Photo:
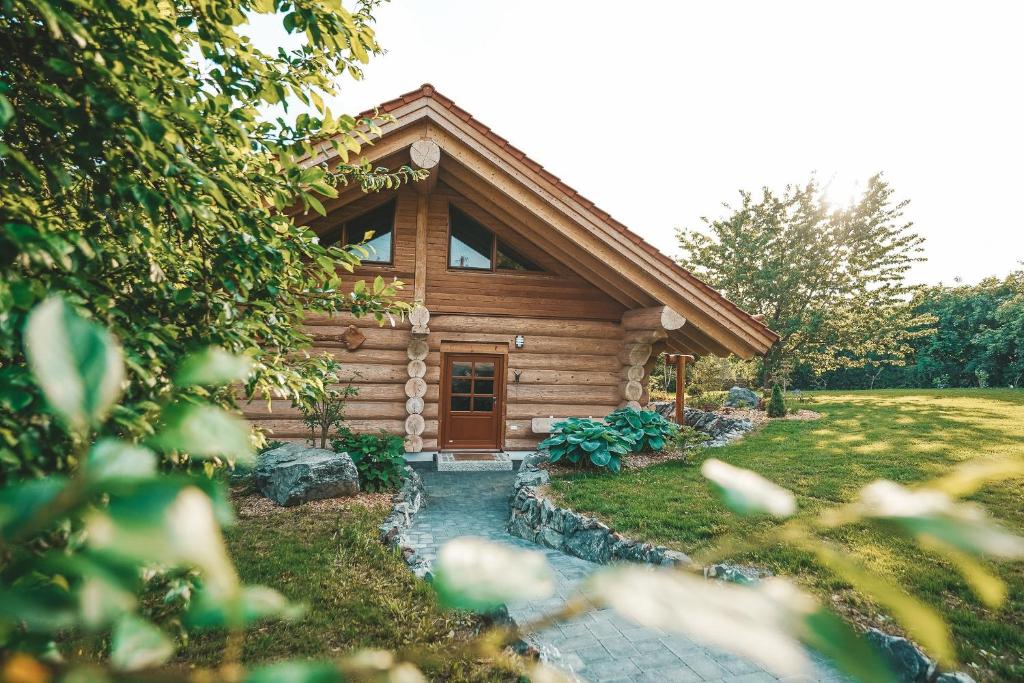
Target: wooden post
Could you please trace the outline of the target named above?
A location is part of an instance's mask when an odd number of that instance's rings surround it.
[[[427,240],[429,201],[429,195],[425,193],[418,193],[417,198],[415,261],[414,272],[414,300],[422,305],[426,300]]]
[[[684,425],[685,409],[685,369],[687,360],[692,360],[694,356],[679,354],[671,354],[668,359],[675,362],[676,370],[675,418],[678,425]]]

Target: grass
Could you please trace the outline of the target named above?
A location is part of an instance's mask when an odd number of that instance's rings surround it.
[[[380,544],[376,529],[386,513],[385,506],[351,503],[341,510],[319,505],[277,509],[243,517],[227,534],[228,546],[244,582],[271,586],[292,600],[309,605],[304,617],[294,622],[268,622],[250,630],[245,638],[243,660],[250,664],[289,658],[322,660],[336,658],[359,648],[387,649],[418,663],[430,680],[477,681],[516,680],[511,672],[477,659],[463,646],[481,622],[475,617],[441,608],[428,584],[415,578],[400,557]],[[196,633],[181,654],[182,663],[209,666],[219,663],[225,640],[223,632]]]
[[[808,407],[823,414],[817,421],[775,421],[740,442],[713,451],[713,456],[757,472],[797,493],[801,516],[811,516],[825,507],[849,500],[861,486],[881,477],[904,483],[919,482],[942,474],[955,464],[974,458],[1024,457],[1024,390],[901,390],[814,394]],[[980,680],[1024,680],[1024,566],[1019,562],[988,565],[1010,586],[1007,603],[997,612],[983,607],[950,565],[923,552],[910,542],[884,535],[862,525],[842,529],[830,537],[866,566],[939,609],[949,625],[962,663]],[[774,523],[736,516],[725,509],[701,477],[697,466],[671,462],[614,476],[589,473],[563,474],[552,481],[553,492],[569,507],[596,515],[623,533],[695,554],[712,549],[732,533],[747,538]],[[854,622],[876,625],[890,632],[898,630],[874,604],[816,565],[803,553],[779,545],[735,558],[795,577]],[[1024,534],[1024,483],[1018,481],[989,486],[973,498],[1012,529]]]

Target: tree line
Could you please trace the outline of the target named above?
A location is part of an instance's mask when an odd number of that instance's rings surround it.
[[[739,204],[726,204],[723,218],[703,218],[700,229],[681,229],[677,234],[684,255],[679,262],[750,313],[759,314],[781,339],[758,364],[757,381],[766,387],[774,382],[797,388],[841,388],[1018,386],[1024,378],[1024,269],[1002,278],[991,277],[976,285],[914,285],[906,279],[911,266],[924,260],[924,240],[903,217],[908,201],[894,199],[894,190],[880,173],[869,179],[861,196],[846,206],[829,203],[824,186],[815,178],[777,191],[764,187],[759,195],[741,190]]]
[[[919,337],[912,342],[913,350],[904,364],[877,367],[851,367],[825,373],[816,379],[809,372],[793,378],[801,385],[842,389],[924,387],[1019,387],[1024,379],[1024,270],[1018,270],[1003,279],[990,277],[974,285],[956,284],[952,286],[940,285],[926,287],[913,299],[912,308],[916,314],[934,317],[936,321],[926,336]]]

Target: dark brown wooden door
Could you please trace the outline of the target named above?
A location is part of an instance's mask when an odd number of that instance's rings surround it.
[[[504,355],[448,353],[444,355],[441,394],[441,413],[442,449],[500,449],[502,445],[502,427],[504,408]]]

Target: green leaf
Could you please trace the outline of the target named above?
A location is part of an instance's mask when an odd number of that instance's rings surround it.
[[[0,129],[5,128],[9,122],[15,117],[15,111],[8,98],[1,94],[0,95]]]
[[[622,564],[595,572],[587,579],[586,594],[600,606],[607,606],[631,621],[647,627],[682,634],[691,639],[757,662],[782,677],[811,673],[811,661],[792,629],[802,616],[815,607],[814,600],[781,578],[763,581],[750,587],[708,580],[681,571]]]
[[[765,479],[752,471],[736,467],[717,459],[712,458],[705,461],[701,467],[701,472],[714,486],[729,508],[741,514],[749,515],[766,513],[778,518],[788,517],[796,511],[796,498],[791,492]]]
[[[204,578],[204,589],[220,595],[228,595],[237,590],[237,576],[225,549],[212,499],[198,488],[183,480],[162,477],[141,484],[128,493],[112,495],[106,509],[94,511],[86,520],[86,532],[90,546],[99,551],[145,563],[157,563],[199,569]]]
[[[886,662],[881,657],[876,649],[855,632],[841,619],[820,608],[804,617],[798,635],[802,642],[830,660],[840,669],[851,676],[855,680],[876,683],[894,683],[898,680]]]
[[[149,448],[109,438],[100,440],[90,450],[85,463],[86,472],[91,480],[102,481],[113,479],[134,479],[151,477],[156,473],[157,457]]]
[[[35,517],[43,508],[51,503],[67,485],[67,479],[57,475],[51,475],[44,479],[35,479],[8,485],[0,489],[0,532],[4,538],[11,539],[21,535],[22,527]]]
[[[276,590],[263,586],[246,586],[238,593],[225,596],[202,591],[192,603],[185,617],[190,626],[202,628],[223,627],[241,628],[271,618],[290,620],[298,618],[306,611],[303,605],[291,603]]]
[[[26,354],[35,380],[42,390],[52,410],[64,420],[71,429],[80,432],[99,423],[119,397],[124,379],[124,367],[121,349],[107,330],[95,323],[81,317],[59,298],[51,297],[35,308],[29,316],[25,334]]]
[[[543,554],[537,551],[519,549],[479,538],[461,537],[448,542],[441,547],[434,568],[434,578],[431,584],[437,592],[442,603],[451,608],[485,612],[506,604],[520,601],[544,599],[552,594],[555,588],[553,573]]]
[[[159,121],[150,116],[147,112],[139,111],[139,122],[143,131],[149,139],[155,142],[161,142],[166,134],[166,127]]]
[[[880,576],[861,567],[851,559],[828,547],[818,543],[806,543],[806,549],[815,554],[822,563],[858,590],[889,610],[912,637],[916,640],[933,656],[944,664],[952,664],[956,659],[947,626],[938,613]]]
[[[858,503],[865,517],[883,522],[916,539],[935,539],[966,553],[1013,559],[1024,558],[1024,538],[1008,530],[989,517],[982,508],[975,504],[957,501],[944,492],[925,488],[911,489],[890,481],[878,480],[860,490]]]
[[[178,387],[195,386],[214,386],[237,381],[243,381],[248,377],[252,364],[251,359],[245,356],[231,354],[219,347],[208,347],[202,351],[189,355],[183,362],[174,378],[174,382]]]
[[[250,439],[250,429],[247,423],[215,406],[175,403],[163,412],[164,427],[152,440],[153,444],[163,450],[170,451],[175,450],[185,452],[191,456],[203,458],[223,456],[242,464],[250,464],[253,460]]]
[[[305,662],[281,662],[258,668],[249,672],[244,679],[244,683],[337,683],[342,679],[339,671],[332,665],[327,663]]]
[[[602,443],[599,441],[587,440],[580,443],[581,448],[585,451],[589,453],[596,451],[602,447]]]
[[[152,623],[133,615],[126,615],[115,626],[112,636],[110,663],[117,669],[124,671],[135,671],[162,665],[171,657],[175,648],[172,640]]]

